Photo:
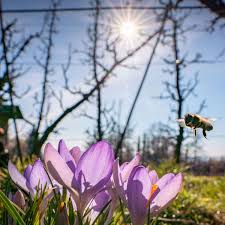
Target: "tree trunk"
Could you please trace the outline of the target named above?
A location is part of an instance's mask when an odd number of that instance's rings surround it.
[[[174,59],[176,75],[176,82],[177,100],[178,105],[177,114],[177,118],[181,118],[182,116],[183,103],[183,99],[181,91],[181,86],[180,81],[181,77],[179,61],[179,55],[177,35],[177,21],[175,20],[173,20],[173,43]],[[184,130],[182,126],[181,128],[179,125],[179,132],[177,136],[176,144],[175,153],[174,157],[176,161],[176,163],[180,163],[181,151],[183,139],[184,139],[183,134]]]

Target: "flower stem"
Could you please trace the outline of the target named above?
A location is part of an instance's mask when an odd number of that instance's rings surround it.
[[[126,224],[126,219],[123,206],[121,199],[119,197],[120,206],[122,214],[124,224],[125,222]]]
[[[147,225],[150,225],[150,203],[148,207],[147,221]]]

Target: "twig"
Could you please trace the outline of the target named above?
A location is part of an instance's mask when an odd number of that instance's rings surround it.
[[[156,49],[160,41],[161,35],[163,31],[164,27],[168,14],[169,7],[167,7],[165,11],[161,26],[159,30],[158,36],[156,40],[155,44],[152,51],[150,55],[150,57],[143,75],[141,82],[139,86],[135,97],[129,113],[127,119],[126,123],[120,138],[116,147],[116,151],[115,154],[117,158],[118,156],[118,154],[122,146],[125,136],[127,130],[135,107],[141,91],[144,83],[146,79],[151,63],[155,54]]]

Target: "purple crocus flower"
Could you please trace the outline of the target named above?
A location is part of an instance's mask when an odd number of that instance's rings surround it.
[[[145,167],[141,166],[136,166],[131,173],[128,182],[127,187],[127,191],[128,207],[133,225],[144,225],[145,221],[148,211],[150,204],[150,215],[152,216],[156,215],[168,206],[176,197],[181,188],[182,184],[182,173],[175,175],[171,173],[165,175],[159,179],[155,171],[149,172]]]
[[[127,183],[131,172],[135,166],[139,165],[141,158],[140,154],[138,152],[133,159],[129,162],[127,162],[123,163],[120,167],[119,162],[119,160],[117,159],[114,164],[113,169],[113,179],[116,191],[118,195],[123,201],[125,204],[126,206],[127,204]]]
[[[9,193],[9,199],[19,207],[19,208],[24,209],[24,208],[26,204],[25,199],[23,194],[19,189],[13,196],[12,193]],[[8,216],[8,224],[12,225],[16,225],[16,223],[14,222],[12,217]]]
[[[13,201],[11,202],[14,202],[18,207],[22,209],[24,208],[26,203],[25,200],[23,193],[19,190],[17,191],[16,192],[13,196],[10,192],[10,194],[9,199]]]
[[[119,162],[118,158],[114,163],[113,168],[113,175],[110,180],[107,184],[106,186],[106,190],[103,191],[98,194],[95,198],[92,204],[92,209],[91,214],[90,216],[92,222],[110,200],[111,201],[110,203],[109,212],[106,220],[104,224],[109,224],[117,206],[118,200],[118,196],[126,200],[126,193],[127,181],[130,174],[134,166],[138,165],[140,161],[140,156],[138,153],[134,158],[134,159],[129,162],[126,162],[119,166]]]
[[[53,178],[68,189],[76,204],[78,212],[82,215],[85,209],[93,198],[101,191],[102,191],[109,180],[112,174],[112,169],[114,161],[114,155],[113,150],[110,144],[105,141],[101,141],[94,144],[81,155],[80,151],[77,147],[69,151],[62,139],[59,144],[59,148],[57,152],[51,144],[47,144],[45,148],[44,157],[45,163],[49,171]]]
[[[37,190],[43,190],[46,185],[47,188],[50,187],[50,181],[42,163],[40,159],[37,159],[32,166],[30,163],[26,168],[23,175],[19,172],[15,165],[10,161],[9,160],[8,167],[9,174],[14,183],[17,185],[26,192],[31,194],[31,196],[34,196],[37,192]]]

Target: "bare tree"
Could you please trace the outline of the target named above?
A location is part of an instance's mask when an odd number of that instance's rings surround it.
[[[221,20],[224,20],[225,18],[225,2],[222,0],[199,0],[202,4],[209,8],[209,9],[213,14],[214,12],[215,18],[213,18],[209,27],[212,31],[213,30],[215,25]]]
[[[158,35],[157,37],[151,53],[147,64],[143,75],[139,86],[130,110],[124,127],[121,134],[121,137],[118,142],[116,146],[116,156],[118,156],[123,144],[127,130],[129,126],[131,118],[137,102],[143,86],[149,71],[149,69],[155,54],[155,52],[160,41],[161,36],[164,30],[165,22],[166,24],[167,16],[169,11],[173,6],[170,4],[169,4],[165,7],[165,11],[163,14],[161,25],[158,31]]]
[[[94,22],[94,28],[93,39],[94,37],[93,44],[94,44],[92,49],[93,51],[92,55],[93,61],[93,69],[94,79],[97,85],[99,81],[98,75],[97,54],[98,45],[99,25],[99,9],[100,1],[98,0],[96,0],[96,10]],[[101,86],[98,86],[97,91],[96,89],[97,95],[97,100],[96,98],[97,104],[97,141],[102,140],[103,136],[102,125],[102,99]]]
[[[106,137],[107,132],[112,124],[111,120],[109,119],[109,115],[112,110],[112,107],[106,108],[108,107],[104,106],[102,93],[103,85],[99,85],[99,80],[101,76],[102,70],[101,66],[99,65],[104,59],[105,52],[109,50],[106,46],[104,49],[104,44],[109,40],[108,36],[104,35],[105,31],[100,27],[106,27],[101,21],[103,16],[100,11],[101,4],[101,0],[96,0],[91,3],[96,10],[90,15],[93,19],[93,23],[89,27],[87,31],[88,36],[88,40],[85,44],[89,50],[86,54],[87,59],[86,60],[87,65],[91,67],[91,74],[92,72],[91,80],[94,81],[91,85],[98,86],[96,90],[95,96],[96,100],[94,101],[94,105],[96,105],[96,115],[89,115],[86,111],[80,114],[94,121],[96,125],[95,125],[93,130],[87,129],[87,134],[89,138],[88,143],[93,142],[99,141]],[[91,83],[91,81],[88,82]]]
[[[194,92],[199,82],[197,73],[194,77],[187,82],[185,78],[184,71],[185,67],[189,66],[193,63],[197,63],[201,56],[200,54],[196,54],[193,60],[187,60],[187,54],[181,55],[180,52],[179,42],[181,41],[181,37],[184,38],[185,33],[189,31],[194,28],[194,26],[187,28],[184,24],[185,20],[189,15],[189,13],[179,16],[172,11],[169,16],[169,20],[172,28],[168,30],[165,34],[164,44],[170,45],[174,56],[165,58],[164,60],[166,64],[173,68],[168,68],[164,71],[172,75],[175,81],[165,81],[164,83],[166,90],[160,97],[162,99],[167,99],[171,100],[174,104],[174,106],[171,110],[172,113],[175,113],[176,118],[182,118],[184,115],[184,110],[185,104],[188,98],[192,95],[196,95]],[[181,155],[181,151],[183,142],[186,138],[184,134],[184,128],[178,125],[178,133],[176,137],[176,145],[175,150],[174,157],[177,163],[181,162],[180,161]],[[200,106],[196,113],[200,113],[205,106],[205,100],[200,105]]]
[[[88,58],[88,64],[91,69],[91,77],[85,80],[85,84],[88,90],[84,91],[78,87],[71,87],[69,79],[68,69],[71,61],[71,54],[69,53],[67,65],[63,67],[63,72],[65,80],[65,88],[78,99],[72,103],[69,107],[63,107],[62,95],[55,92],[50,80],[50,76],[53,68],[50,66],[52,58],[52,53],[55,31],[56,33],[56,25],[57,17],[56,13],[58,4],[53,2],[53,6],[48,18],[41,40],[43,48],[42,49],[42,58],[36,57],[36,61],[43,71],[43,78],[41,88],[41,93],[36,97],[37,117],[34,122],[27,119],[26,120],[32,127],[32,131],[30,135],[30,144],[32,153],[39,154],[41,148],[51,133],[56,131],[58,126],[64,118],[72,113],[72,112],[80,110],[82,105],[95,99],[97,115],[93,117],[96,122],[96,139],[100,140],[105,137],[107,125],[114,121],[108,121],[111,109],[104,107],[102,91],[109,79],[114,75],[116,75],[115,70],[119,67],[125,66],[128,59],[132,57],[144,47],[148,45],[151,40],[158,36],[147,66],[142,80],[129,115],[128,119],[124,128],[119,130],[121,138],[118,142],[117,148],[117,152],[121,149],[124,139],[127,134],[129,123],[139,95],[145,80],[150,65],[157,46],[159,42],[161,34],[163,30],[163,22],[161,27],[150,35],[141,43],[124,54],[122,55],[118,48],[117,39],[113,37],[109,28],[106,29],[106,35],[102,36],[100,29],[102,27],[100,17],[100,0],[96,0],[95,3],[94,20],[92,28],[89,32],[90,45],[88,49],[85,53]],[[50,100],[48,100],[53,97],[58,100],[62,110],[57,116],[48,121],[48,114],[51,107]],[[107,57],[111,58],[106,64],[103,59]],[[105,45],[100,47],[100,43]],[[166,9],[167,12],[168,8],[175,6],[171,6]]]
[[[50,108],[50,103],[49,99],[51,98],[49,90],[50,84],[50,76],[53,71],[50,64],[52,59],[52,53],[54,45],[53,44],[54,35],[56,34],[56,25],[57,19],[56,11],[54,10],[49,14],[47,14],[44,21],[43,30],[42,34],[40,38],[42,45],[39,49],[40,49],[40,57],[35,57],[35,62],[39,65],[43,72],[43,78],[41,88],[41,92],[35,96],[35,104],[39,107],[36,122],[32,123],[32,131],[30,135],[29,142],[30,149],[32,153],[38,153],[40,148],[39,143],[39,136],[41,132],[41,128],[43,128],[43,124],[47,118]],[[56,9],[58,5],[58,2],[52,2],[53,9]]]
[[[105,66],[98,62],[99,65],[103,68],[104,72],[100,79],[99,80],[98,84],[94,86],[87,91],[86,92],[79,90],[73,92],[77,94],[76,95],[80,96],[79,100],[74,103],[70,106],[65,109],[64,110],[59,116],[54,119],[53,120],[49,126],[47,126],[39,137],[37,145],[37,150],[35,151],[40,151],[41,146],[44,144],[48,137],[57,127],[62,120],[69,114],[77,109],[91,98],[96,91],[98,87],[104,84],[110,77],[119,64],[120,65],[133,56],[141,49],[148,44],[151,39],[155,36],[155,32],[154,34],[150,36],[137,47],[135,48],[126,55],[121,57],[117,56],[115,62],[107,68]]]
[[[0,104],[3,104],[5,102],[9,102],[14,110],[15,107],[14,98],[18,98],[24,95],[28,90],[21,94],[17,93],[14,87],[14,82],[19,78],[27,71],[20,67],[17,66],[17,62],[27,49],[28,47],[34,39],[39,37],[41,33],[32,34],[24,38],[18,39],[18,37],[14,37],[19,33],[16,26],[17,21],[16,19],[11,22],[4,24],[2,10],[2,2],[0,1],[0,15],[1,37],[1,43],[2,55],[0,55],[0,63],[2,68],[0,82]],[[22,152],[20,144],[19,137],[18,127],[16,121],[15,115],[13,112],[13,123],[15,131],[16,137],[17,146],[18,154],[22,164]]]
[[[167,126],[161,123],[156,123],[151,125],[150,129],[149,129],[145,132],[143,134],[140,141],[140,151],[142,154],[142,159],[145,163],[150,161],[159,164],[164,161],[171,159],[172,159],[173,155],[173,150],[175,146],[175,140]]]
[[[161,32],[161,28],[157,30],[147,37],[145,39],[143,42],[123,55],[119,54],[118,43],[117,45],[118,38],[113,36],[110,28],[104,30],[106,34],[103,41],[101,41],[102,47],[101,46],[102,52],[100,53],[98,52],[99,44],[101,33],[99,30],[99,6],[98,8],[99,1],[96,2],[96,10],[94,16],[94,25],[92,31],[89,30],[89,37],[91,41],[91,46],[88,52],[84,52],[88,57],[88,62],[92,69],[92,75],[90,79],[85,82],[91,87],[90,92],[84,93],[80,90],[76,88],[71,88],[69,85],[68,73],[64,73],[66,83],[66,87],[72,94],[81,96],[81,100],[69,108],[65,110],[59,118],[50,126],[46,129],[46,133],[43,135],[42,140],[46,140],[46,139],[49,134],[67,114],[76,109],[85,102],[89,101],[97,91],[97,117],[89,115],[85,112],[85,116],[96,121],[97,121],[97,132],[96,139],[99,140],[99,137],[103,137],[107,130],[107,128],[103,128],[103,123],[102,116],[107,117],[103,114],[107,113],[107,108],[103,107],[101,92],[107,81],[110,77],[117,75],[113,72],[119,67],[124,67],[127,60],[132,57],[150,42],[155,36]],[[109,57],[111,65],[107,65],[110,63],[105,63],[103,59],[106,57]],[[105,120],[105,127],[108,127],[110,121]]]

